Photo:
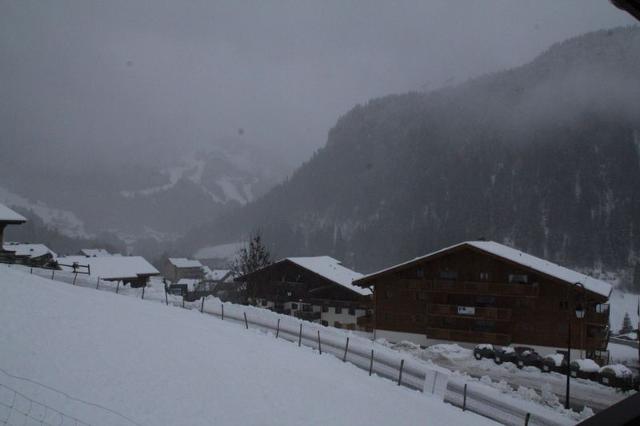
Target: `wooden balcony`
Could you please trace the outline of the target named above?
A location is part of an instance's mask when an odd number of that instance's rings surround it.
[[[529,297],[533,298],[538,297],[539,291],[539,286],[531,284],[509,283],[478,282],[466,281],[429,280],[425,282],[425,287],[426,292],[445,293],[470,294],[475,294],[499,296],[508,296]]]
[[[434,339],[454,341],[485,343],[489,343],[499,345],[509,345],[511,342],[511,336],[507,334],[482,332],[478,332],[462,330],[435,328],[426,328],[426,335],[428,339]]]
[[[609,304],[602,304],[600,309],[596,310],[591,309],[587,309],[585,315],[585,321],[588,323],[597,324],[605,326],[609,323]]]
[[[483,319],[501,321],[507,321],[511,320],[512,313],[511,309],[485,307],[473,307],[473,312],[462,313],[465,311],[459,309],[459,305],[435,304],[427,304],[427,315],[432,316],[438,316],[453,317],[477,319]]]

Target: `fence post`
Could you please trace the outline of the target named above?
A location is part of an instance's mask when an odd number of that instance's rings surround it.
[[[345,349],[343,357],[343,362],[346,362],[348,350],[349,344],[349,337],[347,337],[346,342]]]
[[[221,305],[221,320],[224,320],[224,302],[222,302]]]
[[[317,330],[318,340],[318,346],[320,356],[322,354],[321,343],[320,334],[320,330]]]
[[[119,290],[120,280],[118,280],[117,283],[116,294],[118,294]]]
[[[168,305],[168,295],[166,285],[165,287],[165,300],[167,307]]]
[[[280,319],[278,319],[277,322],[277,326],[275,338],[277,339],[279,335],[280,321]]]
[[[404,359],[402,359],[400,365],[398,381],[398,386],[400,386],[402,382],[402,376],[404,364]]]
[[[77,277],[77,271],[76,273],[75,271],[73,280],[72,285],[75,285]]]
[[[52,273],[51,278],[53,281],[55,273],[55,269],[52,269]]]
[[[96,289],[100,288],[99,287],[100,277],[98,277],[97,280],[96,285]]]
[[[370,361],[369,372],[369,376],[373,375],[372,374],[374,358],[374,351],[372,348],[371,353]]]
[[[300,323],[299,332],[299,337],[298,344],[299,348],[301,346],[302,330],[302,323]]]
[[[246,312],[243,312],[245,324],[246,329],[248,329],[248,322]]]
[[[528,426],[530,419],[531,414],[528,412],[527,411],[525,418],[525,426]]]
[[[30,267],[30,274],[33,274],[33,267]]]
[[[435,388],[437,380],[438,375],[438,371],[435,371],[433,382],[432,389],[432,394],[436,393],[435,392]]]
[[[462,410],[465,411],[466,409],[467,390],[467,385],[465,382],[464,386],[463,395],[463,401]]]
[[[141,294],[141,299],[144,300],[144,297],[146,286],[147,285],[143,286],[142,295]]]
[[[204,303],[205,299],[203,295],[201,303],[201,307],[200,312],[203,313]]]
[[[185,298],[183,294],[182,298],[183,296],[182,303],[182,308],[185,308]]]

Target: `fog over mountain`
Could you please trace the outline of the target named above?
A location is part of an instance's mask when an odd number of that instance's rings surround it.
[[[623,268],[633,264],[640,254],[640,32],[639,26],[590,33],[555,45],[527,65],[477,78],[458,86],[427,93],[410,93],[379,98],[357,106],[340,118],[330,132],[326,147],[319,151],[287,180],[262,198],[189,234],[183,243],[192,248],[238,239],[252,227],[260,229],[281,255],[314,255],[329,253],[367,272],[463,240],[484,237],[513,245],[546,258],[581,267]]]
[[[169,241],[261,197],[325,145],[328,133],[338,118],[355,105],[388,94],[412,92],[426,93],[462,84],[467,79],[525,64],[556,42],[590,31],[633,23],[632,18],[602,0],[452,2],[443,0],[421,1],[236,2],[195,0],[172,2],[114,0],[108,2],[72,0],[49,2],[17,0],[0,3],[0,201],[29,210],[67,235],[88,237],[109,233],[132,244],[141,239]]]

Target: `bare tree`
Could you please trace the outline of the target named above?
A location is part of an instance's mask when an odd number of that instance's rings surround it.
[[[255,231],[251,236],[248,242],[237,252],[236,257],[232,263],[231,268],[235,276],[243,276],[269,265],[272,263],[269,251],[264,244],[261,235],[259,231]]]

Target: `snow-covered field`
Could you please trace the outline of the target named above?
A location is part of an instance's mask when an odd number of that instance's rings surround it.
[[[312,349],[297,346],[255,330],[244,330],[236,324],[191,311],[45,279],[0,264],[0,349],[0,383],[65,412],[93,424],[127,424],[123,418],[72,399],[77,398],[109,408],[133,420],[132,424],[158,425],[261,424],[347,424],[354,425],[395,424],[472,425],[493,424],[489,420],[446,404],[437,396],[409,390],[385,379],[368,377],[367,373],[328,355],[320,355]],[[54,392],[32,383],[10,377],[6,373],[34,380],[65,393],[73,398],[47,395]]]

